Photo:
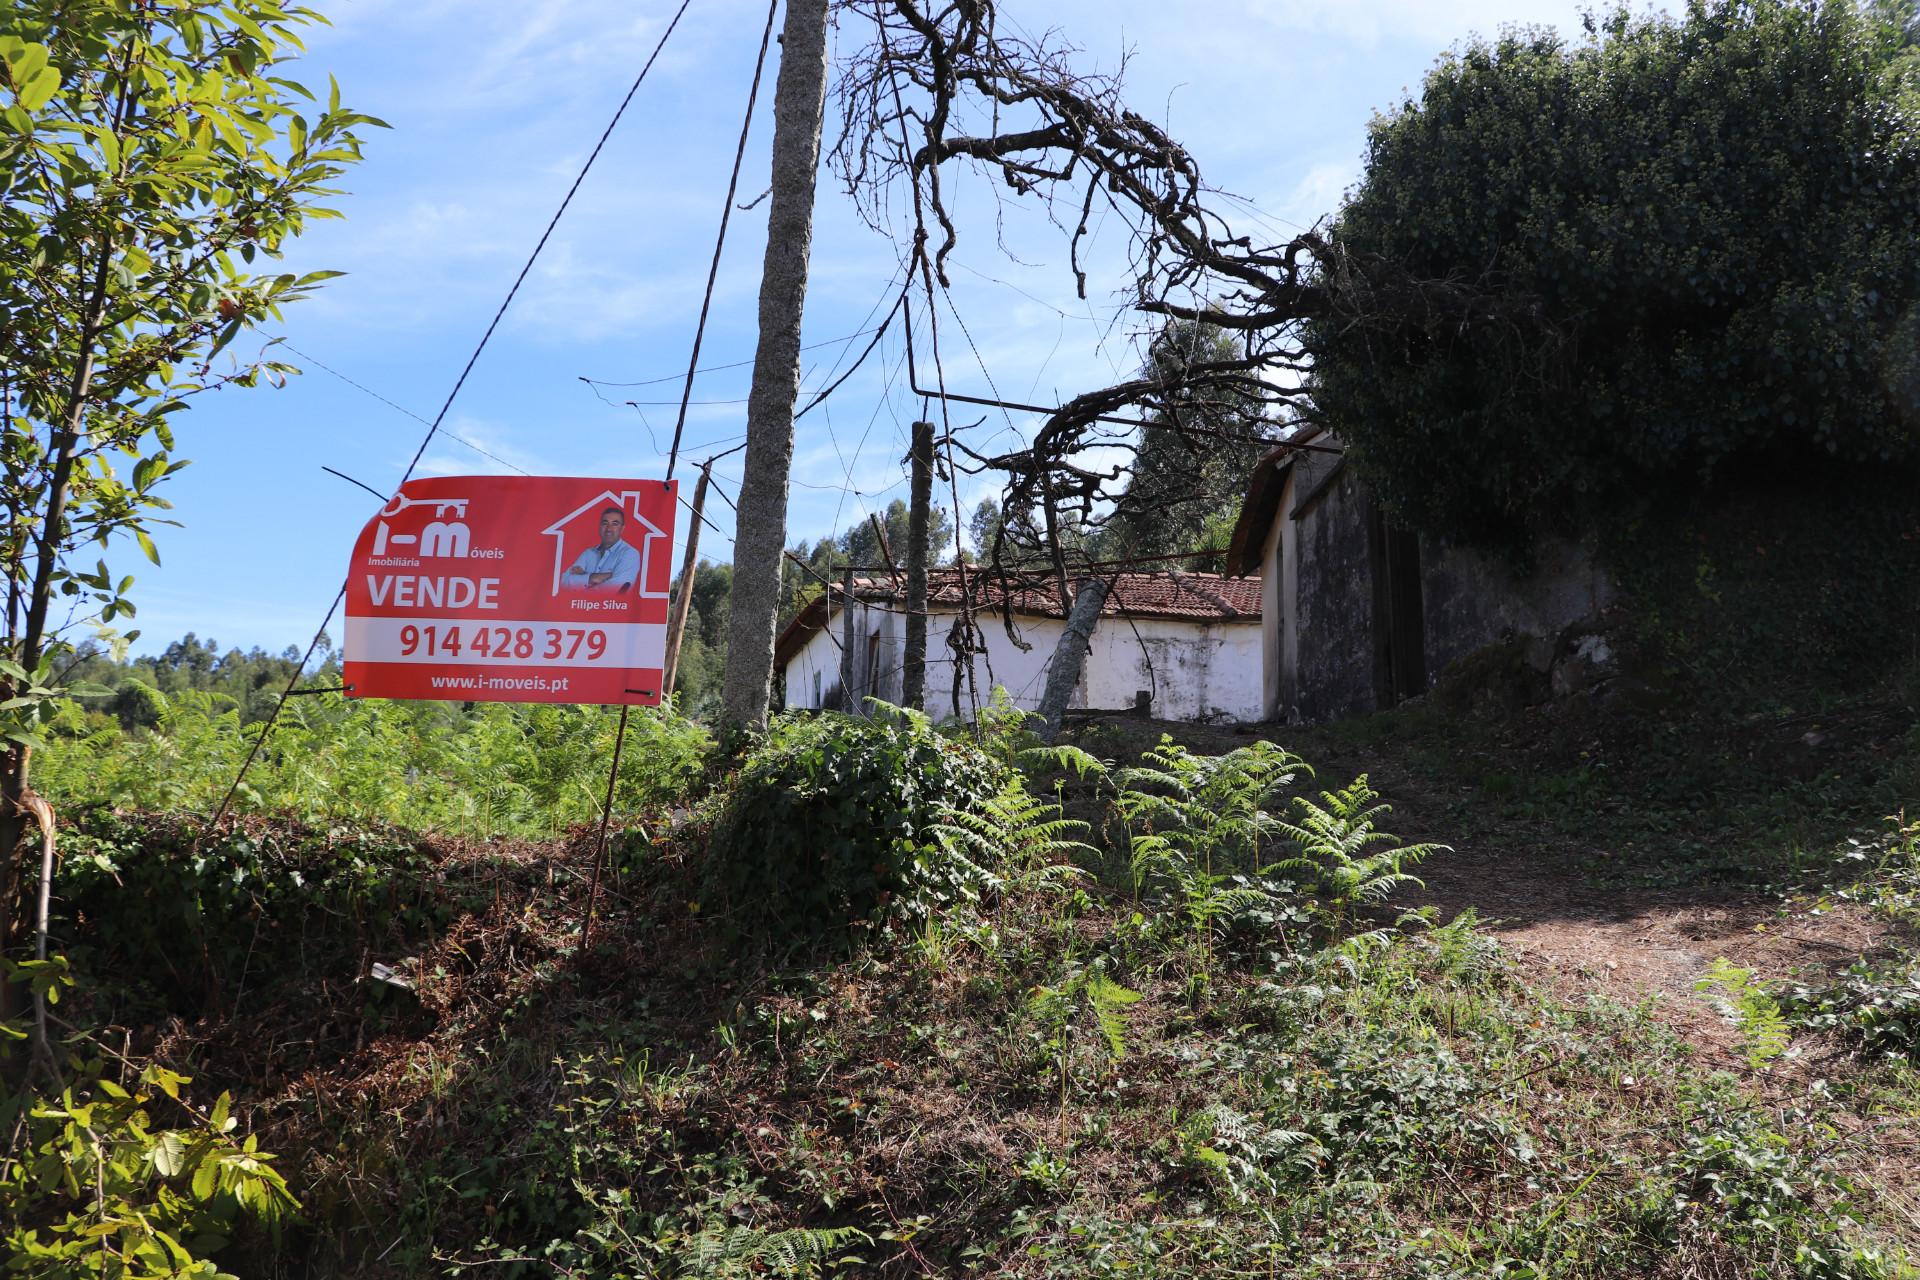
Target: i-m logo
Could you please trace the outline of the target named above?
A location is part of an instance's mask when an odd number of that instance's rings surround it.
[[[469,499],[439,499],[417,500],[398,495],[381,513],[371,553],[374,557],[390,554],[390,547],[402,548],[422,558],[467,558],[471,539],[469,526],[464,522]],[[392,533],[387,521],[410,507],[434,506],[434,519],[416,533]]]

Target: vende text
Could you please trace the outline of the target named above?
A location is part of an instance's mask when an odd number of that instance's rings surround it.
[[[428,607],[497,609],[500,578],[432,577],[401,575],[368,575],[367,582],[372,604],[377,607],[422,608]]]

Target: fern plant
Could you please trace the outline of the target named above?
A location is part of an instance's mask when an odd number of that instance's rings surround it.
[[[1779,1004],[1763,983],[1756,982],[1753,971],[1730,963],[1723,957],[1716,957],[1705,974],[1695,982],[1695,991],[1706,994],[1719,1012],[1733,1022],[1741,1032],[1745,1054],[1750,1066],[1758,1071],[1787,1051],[1792,1039],[1791,1030]]]
[[[1159,744],[1142,755],[1143,764],[1117,772],[1113,809],[1135,901],[1160,892],[1171,898],[1186,920],[1202,978],[1210,970],[1216,925],[1224,916],[1267,902],[1273,890],[1246,874],[1258,871],[1262,848],[1283,828],[1270,807],[1278,793],[1310,768],[1298,757],[1265,740],[1217,757],[1199,756],[1164,735]]]
[[[942,804],[932,827],[936,840],[947,856],[966,866],[984,884],[1000,885],[1000,876],[986,869],[993,865],[1005,873],[1035,882],[1081,875],[1073,860],[1094,851],[1079,837],[1089,831],[1086,823],[1066,817],[1060,804],[1040,799],[1029,792],[1023,776],[1015,772],[1004,779],[998,791],[971,809]]]
[[[1065,1139],[1067,1107],[1079,1027],[1092,1029],[1105,1067],[1126,1057],[1130,1007],[1143,999],[1141,993],[1126,987],[1095,968],[1072,971],[1058,986],[1038,986],[1029,1001],[1029,1010],[1040,1026],[1044,1045],[1057,1075],[1060,1134]]]
[[[1270,1167],[1276,1164],[1311,1166],[1325,1155],[1325,1149],[1308,1133],[1262,1125],[1258,1120],[1223,1104],[1212,1104],[1196,1112],[1175,1130],[1174,1138],[1180,1163],[1200,1173],[1233,1203],[1244,1205],[1256,1196],[1277,1194],[1280,1184]]]
[[[684,1280],[737,1280],[768,1275],[806,1279],[857,1260],[847,1256],[855,1242],[871,1243],[872,1237],[858,1228],[848,1227],[770,1231],[739,1225],[728,1226],[717,1222],[684,1239],[671,1274]]]
[[[1365,774],[1345,789],[1320,793],[1320,804],[1308,797],[1296,797],[1297,821],[1275,821],[1275,827],[1295,843],[1296,853],[1276,864],[1274,870],[1298,874],[1317,887],[1327,927],[1338,936],[1348,933],[1360,909],[1383,902],[1398,886],[1424,883],[1404,869],[1450,847],[1431,843],[1401,846],[1391,834],[1376,829],[1376,818],[1392,809],[1372,789]]]

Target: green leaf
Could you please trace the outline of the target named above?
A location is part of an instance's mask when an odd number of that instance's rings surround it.
[[[193,1175],[191,1189],[195,1198],[204,1202],[213,1198],[218,1188],[218,1175],[220,1166],[217,1158],[210,1156],[200,1162]]]
[[[180,1088],[190,1082],[191,1078],[156,1064],[151,1064],[143,1074],[144,1078],[152,1083],[170,1098],[176,1101],[181,1101]]]
[[[36,77],[48,64],[50,53],[44,44],[22,42],[16,38],[8,38],[0,48],[0,56],[4,56],[11,78],[16,85]]]
[[[133,532],[136,540],[145,554],[156,566],[160,565],[161,561],[156,547],[151,538],[143,529],[135,528]]]
[[[17,95],[19,105],[29,112],[37,111],[46,105],[59,90],[61,81],[58,71],[51,67],[46,67],[18,84]]]
[[[179,1175],[185,1166],[186,1146],[177,1133],[167,1132],[160,1136],[151,1153],[154,1168],[161,1176],[171,1178]]]

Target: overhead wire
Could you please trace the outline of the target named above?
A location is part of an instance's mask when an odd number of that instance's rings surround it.
[[[888,404],[894,384],[904,364],[904,358],[894,368],[883,385],[880,396],[850,459],[842,449],[832,426],[830,412],[825,417],[830,441],[843,468],[842,499],[836,508],[832,524],[837,537],[846,496],[852,495],[861,509],[863,517],[871,515],[870,509],[866,507],[863,493],[852,485],[852,473],[878,419],[881,408]],[[904,288],[895,308],[904,307],[906,294]]]
[[[656,385],[681,380],[686,374],[677,373],[636,381],[618,381],[590,378],[583,375],[576,375],[579,381],[599,386],[616,387],[635,387]],[[798,350],[805,352],[845,343],[870,334],[876,330],[869,328],[864,328],[853,333],[803,346]],[[747,367],[755,363],[751,358],[722,364],[701,366],[694,372],[703,374]]]
[[[666,478],[671,481],[676,465],[705,330],[708,319],[746,147],[779,1],[769,0],[767,15],[720,220],[682,392],[669,455]]]
[[[430,427],[431,421],[337,370],[282,338],[278,340],[288,350],[344,383],[405,416]],[[496,454],[470,439],[442,426],[436,434],[453,440],[505,467],[522,475],[528,474],[525,469]]]
[[[913,265],[918,265],[928,302],[929,335],[940,397],[943,432],[947,443],[947,468],[956,525],[961,516],[956,469],[953,464],[952,426],[943,365],[939,350],[938,319],[931,262],[926,247],[928,235],[918,170],[908,168],[915,228],[908,271],[910,280]],[[972,655],[984,647],[975,648],[976,625],[971,608],[967,569],[964,558],[956,557],[961,589],[961,611],[956,662],[964,658],[971,711],[977,721],[980,703]],[[897,77],[890,75],[890,86],[904,155],[913,154]],[[906,327],[906,363],[912,368],[912,325],[910,315]],[[884,57],[892,58],[887,27],[883,22],[879,28]],[[953,690],[953,711],[958,715],[958,679]],[[990,658],[987,678],[992,679]]]
[[[904,287],[883,324],[873,331],[873,337],[861,354],[849,368],[819,393],[794,415],[795,422],[824,401],[860,368],[885,335],[887,329],[891,324],[894,316],[905,303],[906,292]]]

